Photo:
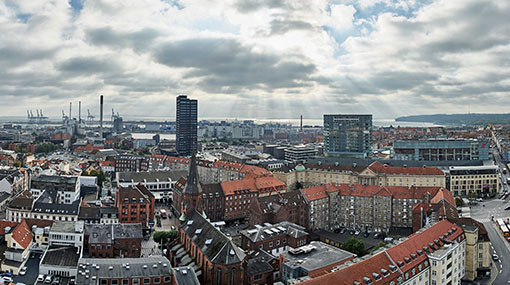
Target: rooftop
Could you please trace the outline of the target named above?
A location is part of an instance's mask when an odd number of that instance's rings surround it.
[[[261,225],[255,225],[255,229],[242,230],[241,234],[247,237],[250,241],[255,242],[261,241],[273,238],[279,236],[288,235],[297,238],[308,235],[308,234],[305,230],[305,228],[290,222],[282,222],[277,224],[272,225],[268,223]]]
[[[175,181],[182,177],[187,177],[187,171],[181,171],[175,170],[173,171],[165,171],[143,172],[122,172],[118,173],[118,180],[120,183],[125,182],[145,182],[149,183],[171,181]]]
[[[321,268],[343,261],[346,261],[355,257],[355,254],[346,251],[327,244],[319,241],[312,241],[310,244],[291,250],[282,254],[286,265],[292,268],[296,268],[300,267],[309,272]]]
[[[66,246],[49,246],[44,255],[41,264],[56,266],[67,267],[71,267],[76,268],[78,264],[78,261],[80,257],[80,253],[78,248],[74,247]]]
[[[55,221],[51,227],[51,232],[66,233],[81,233],[84,231],[77,232],[76,229],[78,225],[80,227],[79,228],[83,229],[83,221],[72,222],[56,221]]]
[[[189,267],[179,267],[177,268],[173,268],[172,271],[177,284],[180,285],[196,285],[200,284],[193,268]]]
[[[98,278],[128,278],[139,277],[162,276],[171,276],[171,265],[168,259],[162,256],[150,256],[152,257],[140,258],[81,258],[78,263],[78,271],[76,281],[77,284],[87,285],[98,284]]]

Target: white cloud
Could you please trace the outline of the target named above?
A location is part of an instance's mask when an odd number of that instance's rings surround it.
[[[504,0],[435,1],[417,10],[418,1],[362,0],[334,4],[325,0],[311,1],[276,0],[230,0],[226,1],[182,0],[176,6],[170,1],[148,0],[104,0],[84,1],[82,11],[76,11],[65,1],[27,1],[0,2],[0,65],[0,97],[6,104],[0,105],[0,113],[7,115],[24,115],[27,108],[35,103],[49,115],[57,116],[70,100],[80,100],[94,111],[99,92],[107,95],[107,106],[132,115],[152,115],[173,117],[174,96],[182,91],[200,99],[201,116],[273,117],[277,114],[291,116],[301,113],[316,117],[328,112],[373,112],[377,118],[413,113],[450,112],[452,107],[460,112],[476,105],[477,111],[503,111],[510,99],[510,30],[510,3]],[[378,14],[367,15],[379,2],[386,8]]]

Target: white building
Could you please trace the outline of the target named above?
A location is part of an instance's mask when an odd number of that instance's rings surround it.
[[[49,239],[49,245],[51,246],[55,245],[66,246],[70,246],[75,247],[80,249],[83,247],[84,239],[84,221],[70,222],[64,222],[58,221],[53,223],[52,227],[50,228]]]

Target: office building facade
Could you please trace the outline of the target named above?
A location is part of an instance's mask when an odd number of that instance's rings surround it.
[[[467,160],[490,160],[490,144],[485,140],[450,139],[430,139],[428,140],[402,140],[394,142],[393,148],[394,150],[394,158],[398,160],[413,160],[436,161]]]
[[[371,146],[372,115],[324,115],[324,153],[328,156],[359,157],[365,157],[369,154]]]
[[[180,95],[177,97],[176,114],[176,149],[180,156],[189,156],[197,151],[197,124],[198,104],[197,100],[188,99],[186,95]]]

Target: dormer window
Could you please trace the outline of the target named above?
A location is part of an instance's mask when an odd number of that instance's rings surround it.
[[[391,264],[390,263],[389,268],[391,272],[395,272],[397,269],[397,267],[395,265]]]
[[[403,267],[404,265],[405,264],[401,261],[399,260],[398,259],[397,264],[399,267]]]
[[[411,257],[414,261],[415,260],[417,259],[417,255],[413,253],[412,252]]]
[[[381,279],[381,276],[377,273],[373,272],[372,275],[375,281],[377,281]]]
[[[409,257],[405,256],[404,259],[404,260],[408,265],[411,261],[411,259]]]
[[[381,270],[381,274],[385,277],[389,275],[389,271],[383,268]]]

